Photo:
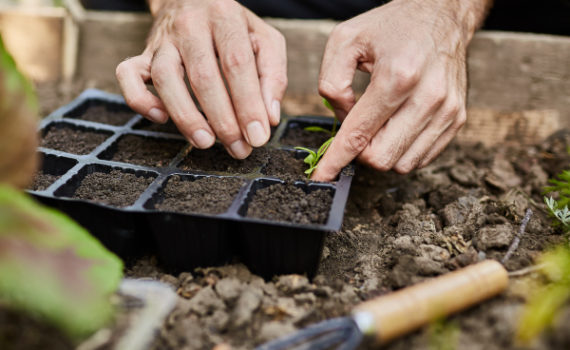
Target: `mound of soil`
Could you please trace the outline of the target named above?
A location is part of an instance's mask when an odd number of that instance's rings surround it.
[[[332,195],[330,190],[326,189],[316,189],[307,194],[300,188],[290,183],[283,184],[277,183],[264,188],[258,189],[255,193],[249,204],[246,216],[250,217],[277,221],[290,222],[302,224],[322,224],[326,223],[332,202]]]
[[[304,162],[302,158],[300,159],[295,158],[295,154],[296,153],[282,150],[270,150],[268,161],[261,171],[262,174],[279,178],[288,181],[306,181],[307,178],[304,172],[308,167]]]
[[[300,127],[296,127],[288,129],[280,139],[280,143],[284,145],[306,147],[306,148],[317,149],[326,141],[331,137],[330,134],[323,132],[308,131],[299,126]]]
[[[30,187],[31,190],[38,191],[42,191],[46,189],[53,183],[58,179],[62,176],[59,176],[45,173],[41,170],[36,173],[36,174]]]
[[[134,129],[138,129],[148,131],[161,132],[175,134],[180,134],[176,126],[172,120],[168,120],[165,124],[154,123],[148,120],[144,119],[137,123],[134,127]]]
[[[551,226],[551,221],[542,203],[542,189],[551,173],[559,165],[550,159],[566,159],[566,146],[570,146],[570,131],[565,136],[549,139],[544,144],[530,147],[513,147],[451,146],[431,165],[405,176],[392,173],[381,173],[362,167],[357,167],[342,230],[327,236],[318,274],[311,282],[304,276],[293,275],[279,276],[268,282],[252,274],[242,265],[198,269],[175,276],[164,273],[153,258],[140,259],[127,273],[131,276],[157,279],[172,285],[180,296],[179,303],[164,325],[152,348],[156,350],[187,348],[204,349],[227,343],[236,349],[248,349],[318,321],[348,314],[353,306],[367,299],[399,289],[476,262],[482,258],[503,258],[518,228],[527,207],[534,211],[519,247],[505,266],[511,271],[520,270],[532,264],[543,250],[564,240],[560,232]],[[444,323],[455,330],[456,337],[442,340],[453,349],[518,349],[513,337],[517,328],[525,293],[524,286],[530,276],[512,277],[509,290],[501,296],[452,317]],[[565,306],[550,332],[543,334],[531,349],[561,349],[570,347],[570,306]],[[438,334],[428,327],[391,343],[385,349],[428,349]],[[364,344],[361,349],[374,349],[374,345]],[[264,203],[259,210],[269,207]]]
[[[159,139],[134,135],[129,135],[121,137],[116,145],[116,149],[110,158],[111,160],[116,161],[154,167],[164,167],[169,165],[172,160],[184,146],[186,142]],[[106,154],[101,157],[104,159],[109,159],[109,155]]]
[[[129,109],[122,107],[117,107],[117,105],[102,104],[90,105],[84,112],[83,112],[76,116],[74,115],[64,116],[67,117],[89,121],[117,126],[125,125],[135,114],[135,112]]]
[[[109,173],[95,172],[87,175],[76,190],[72,198],[89,200],[117,207],[126,207],[132,205],[151,183],[155,179],[152,177],[145,177],[123,172],[118,170],[113,170]]]
[[[226,211],[232,203],[235,197],[244,183],[244,180],[236,178],[227,178],[205,177],[192,180],[175,175],[169,179],[163,191],[158,195],[165,198],[154,206],[159,210],[186,213],[220,214]]]
[[[267,156],[267,150],[260,148],[254,148],[251,154],[245,160],[238,160],[231,157],[221,144],[216,144],[212,147],[204,150],[200,149],[193,149],[179,165],[182,170],[209,171],[237,174],[244,174],[252,172],[261,167],[266,162]]]
[[[49,129],[41,141],[41,147],[49,148],[70,153],[83,155],[91,152],[109,136],[109,134],[100,132],[91,131],[76,129],[69,126],[65,126],[63,127],[53,127]]]

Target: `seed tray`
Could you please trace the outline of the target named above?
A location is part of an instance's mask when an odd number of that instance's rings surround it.
[[[59,150],[43,147],[38,150],[43,157],[42,173],[54,175],[55,181],[43,190],[28,190],[39,200],[66,213],[85,227],[108,248],[128,261],[146,254],[157,254],[161,262],[167,269],[178,271],[204,266],[220,265],[238,258],[254,272],[268,278],[276,274],[291,273],[304,273],[311,277],[315,274],[326,234],[340,229],[353,175],[352,166],[345,168],[334,182],[326,183],[285,179],[262,174],[268,160],[262,156],[258,165],[248,173],[183,169],[179,166],[194,152],[205,152],[193,149],[173,127],[154,127],[139,115],[129,110],[121,96],[90,89],[69,104],[55,111],[41,122],[40,129],[43,135],[54,128],[67,128],[78,131],[94,132],[108,136],[87,154],[72,154],[73,149]],[[288,181],[307,193],[319,190],[327,190],[333,198],[326,222],[319,224],[301,224],[248,217],[246,213],[253,197],[260,189]],[[235,196],[228,201],[226,209],[214,214],[188,213],[157,209],[157,205],[165,200],[167,182],[174,178],[178,181],[216,182],[228,178],[236,178]],[[148,166],[132,160],[127,156],[114,160],[118,150],[117,144],[126,137],[136,137],[176,145],[180,149],[164,154],[165,159]],[[302,159],[306,154],[280,142],[282,136],[294,129],[307,125],[332,126],[331,118],[307,116],[303,117],[284,117],[282,123],[274,130],[270,142],[259,150],[264,155],[269,155],[271,150],[278,149],[290,152],[292,157]],[[140,189],[124,195],[119,202],[103,203],[88,199],[77,198],[81,184],[94,178],[107,179],[102,194],[96,189],[86,194],[114,200],[123,195],[120,187],[114,184],[113,177],[118,174],[128,179],[128,185]],[[100,122],[90,109],[93,105],[99,110],[118,112],[120,118]],[[130,118],[125,117],[125,113],[132,113]],[[200,195],[206,196],[210,194],[206,191]],[[189,194],[187,200],[194,198]]]

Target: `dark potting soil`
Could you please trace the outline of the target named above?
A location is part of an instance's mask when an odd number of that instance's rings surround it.
[[[111,160],[147,166],[160,167],[167,166],[184,146],[186,142],[178,141],[164,140],[133,135],[128,135],[119,139],[116,150],[112,155]],[[103,158],[108,159],[104,155]]]
[[[44,172],[40,170],[36,174],[30,187],[31,190],[38,191],[42,191],[46,189],[53,183],[58,179],[61,177],[61,176],[44,173]]]
[[[186,213],[219,214],[224,212],[229,208],[240,189],[244,185],[244,180],[236,178],[227,178],[205,177],[197,179],[193,181],[186,180],[178,176],[173,176],[168,181],[163,191],[164,199],[154,206],[159,210]]]
[[[302,224],[324,224],[326,222],[332,201],[332,195],[330,190],[324,189],[317,189],[307,194],[300,188],[290,183],[283,184],[279,183],[257,190],[249,204],[246,216],[256,218],[278,221],[290,222]]]
[[[155,178],[145,177],[123,172],[119,170],[112,170],[110,173],[96,172],[90,174],[85,177],[75,192],[73,198],[89,200],[117,207],[126,207],[132,205],[150,184]]]
[[[266,166],[261,170],[262,174],[279,178],[288,181],[293,181],[297,180],[304,181],[308,180],[304,172],[309,167],[304,163],[303,158],[297,159],[294,152],[279,150],[271,150],[269,153],[269,158]]]
[[[176,126],[173,121],[169,119],[165,124],[154,123],[148,120],[142,120],[134,126],[134,129],[138,129],[147,131],[162,132],[174,134],[180,134]]]
[[[193,149],[178,166],[183,170],[208,171],[223,172],[235,174],[243,174],[252,172],[261,167],[267,161],[267,151],[262,148],[254,148],[251,154],[245,160],[238,160],[231,157],[221,144],[216,144],[212,147],[204,150],[200,149]]]
[[[41,141],[41,147],[49,148],[70,153],[83,155],[91,152],[109,136],[109,134],[98,132],[75,129],[69,127],[52,127],[47,132]]]
[[[308,131],[303,129],[302,127],[295,127],[287,130],[280,140],[280,143],[284,145],[306,147],[306,148],[317,149],[326,141],[332,136],[328,133],[322,132]]]
[[[72,116],[72,118],[106,124],[117,126],[125,125],[136,113],[132,110],[123,108],[119,109],[114,105],[103,104],[101,105],[94,105],[90,106],[81,114],[77,116]]]
[[[22,312],[9,309],[5,307],[0,307],[0,348],[3,350],[63,350],[75,348],[72,342],[56,328],[41,321],[35,319]]]

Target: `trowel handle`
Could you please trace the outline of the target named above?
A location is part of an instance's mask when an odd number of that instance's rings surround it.
[[[508,286],[508,273],[501,264],[492,260],[487,260],[410,287],[370,300],[359,305],[355,308],[354,317],[364,334],[374,334],[380,343],[385,343],[442,317],[467,308],[475,304],[498,294]]]

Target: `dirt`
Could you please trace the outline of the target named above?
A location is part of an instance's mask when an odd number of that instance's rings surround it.
[[[307,179],[303,172],[309,167],[304,163],[303,158],[296,159],[295,152],[280,150],[270,150],[269,155],[268,162],[261,171],[262,174],[282,179],[288,181],[306,181]]]
[[[243,160],[238,160],[231,157],[221,144],[217,144],[210,148],[205,150],[197,149],[192,149],[178,167],[187,171],[192,170],[197,171],[214,172],[238,174],[244,174],[252,172],[260,168],[266,162],[267,156],[267,151],[262,148],[255,148],[250,155],[250,156]]]
[[[41,143],[41,147],[43,147],[80,155],[88,154],[93,151],[96,147],[108,138],[110,134],[73,128],[69,126],[64,126],[62,127],[51,127],[42,138]]]
[[[162,132],[174,134],[180,134],[176,126],[172,121],[173,120],[169,120],[164,124],[154,123],[148,120],[144,119],[137,123],[134,127],[134,129],[138,129],[148,131],[158,132]]]
[[[155,179],[152,177],[146,177],[124,172],[117,170],[112,170],[110,173],[96,172],[89,174],[82,180],[80,185],[74,193],[73,198],[88,200],[113,206],[122,208],[132,205],[150,184]]]
[[[302,189],[290,183],[278,183],[259,189],[254,194],[248,206],[246,217],[251,217],[275,221],[290,222],[302,224],[322,224],[326,223],[332,202],[332,195],[330,190],[326,189],[319,189],[313,190],[307,193]]]
[[[59,350],[74,349],[73,343],[63,334],[56,328],[23,313],[0,306],[0,347],[4,350]]]
[[[287,129],[283,136],[281,137],[280,142],[281,144],[291,146],[297,146],[315,149],[317,149],[326,141],[332,136],[328,133],[322,132],[308,131],[299,126],[300,127],[294,127]]]
[[[34,178],[32,183],[29,188],[34,191],[42,191],[46,189],[53,183],[62,176],[49,174],[44,172],[40,170],[36,174]]]
[[[224,212],[229,208],[240,189],[244,185],[244,180],[236,178],[202,177],[192,181],[188,178],[186,178],[175,175],[169,179],[163,191],[164,199],[155,205],[155,208],[159,210],[186,213],[219,214]]]
[[[116,161],[146,166],[159,167],[164,167],[169,165],[172,160],[184,146],[185,142],[151,138],[133,135],[129,135],[121,137],[116,145],[116,149],[110,158],[108,154],[101,157],[104,159],[109,159]]]
[[[135,112],[123,106],[114,104],[91,104],[83,110],[77,111],[73,111],[63,117],[72,118],[106,124],[117,126],[121,126],[127,123],[131,118],[135,116]]]

